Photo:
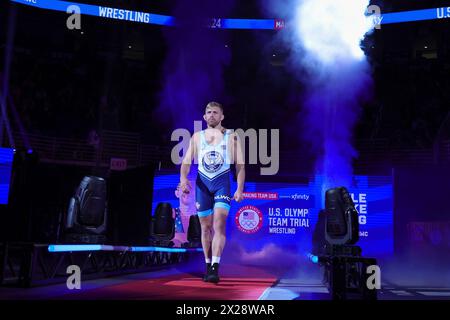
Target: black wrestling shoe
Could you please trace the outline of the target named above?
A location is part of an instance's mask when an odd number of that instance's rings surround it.
[[[205,281],[207,281],[207,277],[210,272],[211,267],[211,263],[206,263],[206,272],[203,277],[203,281],[207,282]]]
[[[218,273],[219,265],[218,263],[214,263],[211,267],[210,271],[207,276],[206,278],[206,282],[217,283],[218,283],[220,279]]]

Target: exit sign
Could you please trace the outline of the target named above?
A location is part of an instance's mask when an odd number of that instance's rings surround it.
[[[122,171],[127,169],[127,161],[126,159],[116,158],[111,158],[110,165],[110,169],[113,170],[118,171]]]

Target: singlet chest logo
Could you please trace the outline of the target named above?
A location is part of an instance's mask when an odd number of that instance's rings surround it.
[[[212,151],[205,153],[202,160],[202,164],[204,169],[209,173],[214,173],[220,170],[222,167],[224,163],[224,159],[222,155],[218,152],[214,151]]]

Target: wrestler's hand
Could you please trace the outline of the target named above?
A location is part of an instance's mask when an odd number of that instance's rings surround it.
[[[190,191],[192,188],[191,184],[190,184],[189,180],[181,180],[179,185],[180,189],[183,193],[190,193]]]
[[[233,198],[236,202],[240,202],[244,199],[243,192],[239,190],[235,190],[237,191],[235,192]]]

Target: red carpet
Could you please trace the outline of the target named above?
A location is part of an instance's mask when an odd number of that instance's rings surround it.
[[[258,269],[252,268],[245,268],[234,266],[226,266],[230,272],[221,275],[221,280],[218,284],[206,283],[200,278],[191,274],[183,273],[162,278],[133,281],[117,285],[113,285],[95,289],[78,292],[64,297],[71,299],[101,299],[164,300],[257,300],[267,288],[271,286],[276,281],[275,277]],[[246,276],[238,276],[237,273],[244,274]]]

